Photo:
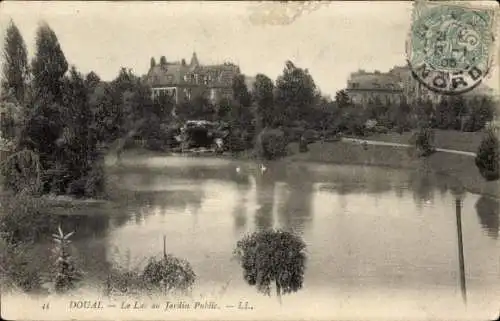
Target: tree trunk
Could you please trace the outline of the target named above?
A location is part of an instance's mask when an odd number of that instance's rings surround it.
[[[281,291],[281,287],[278,280],[276,280],[276,293],[278,300],[278,301],[280,305],[282,304]]]

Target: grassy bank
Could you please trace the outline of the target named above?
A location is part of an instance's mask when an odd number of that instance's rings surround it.
[[[484,134],[483,132],[464,132],[448,130],[435,130],[435,144],[437,148],[451,149],[476,153]],[[410,132],[406,132],[400,135],[396,133],[378,134],[370,135],[365,139],[402,144],[409,144],[412,133]]]
[[[476,193],[498,198],[500,189],[500,181],[488,182],[484,180],[477,169],[474,162],[474,157],[438,152],[433,154],[427,158],[418,158],[407,148],[401,147],[368,145],[364,147],[359,144],[340,142],[317,142],[309,145],[309,151],[305,153],[299,153],[297,144],[290,144],[290,155],[286,159],[290,161],[298,161],[315,162],[339,164],[350,164],[376,166],[384,166],[394,168],[407,168],[412,170],[429,171],[447,176],[458,185],[462,185],[464,189],[472,193]]]

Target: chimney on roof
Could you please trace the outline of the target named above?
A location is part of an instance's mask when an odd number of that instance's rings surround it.
[[[166,58],[165,56],[161,56],[160,61],[160,66],[166,66],[167,64]]]
[[[193,53],[190,64],[191,67],[199,66],[199,64],[197,56],[195,52],[193,52]]]

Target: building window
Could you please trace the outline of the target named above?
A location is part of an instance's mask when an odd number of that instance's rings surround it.
[[[191,100],[191,90],[189,87],[188,89],[184,89],[184,94],[187,100]]]
[[[213,88],[210,91],[210,100],[215,101],[217,97],[217,90]]]
[[[353,83],[351,84],[352,88],[359,88],[359,83]]]

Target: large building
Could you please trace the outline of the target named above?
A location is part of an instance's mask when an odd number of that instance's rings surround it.
[[[214,103],[218,102],[222,98],[232,98],[232,84],[235,77],[240,74],[240,70],[238,66],[228,63],[216,65],[201,65],[198,60],[196,53],[193,53],[190,63],[188,65],[184,59],[180,62],[174,62],[160,61],[160,64],[153,64],[147,74],[146,79],[147,83],[151,86],[153,99],[157,98],[161,95],[170,95],[174,100],[177,103],[192,99],[197,96],[204,96]]]
[[[382,73],[378,71],[372,72],[367,72],[363,70],[359,70],[359,71],[352,73],[349,78],[346,91],[352,102],[359,105],[364,105],[370,101],[377,99],[383,103],[387,103],[391,102],[395,103],[399,103],[403,95],[403,87],[399,78],[393,74],[387,73]]]
[[[368,72],[360,70],[351,74],[348,80],[346,91],[354,104],[364,105],[371,99],[379,98],[383,103],[389,101],[399,103],[403,97],[408,103],[412,103],[418,100],[430,100],[437,104],[444,96],[430,90],[420,83],[417,79],[413,77],[411,70],[408,66],[396,66],[387,72],[383,73],[378,71],[372,72]],[[466,99],[488,96],[494,99],[499,98],[492,89],[484,84],[480,84],[479,86],[472,90],[463,94]]]

